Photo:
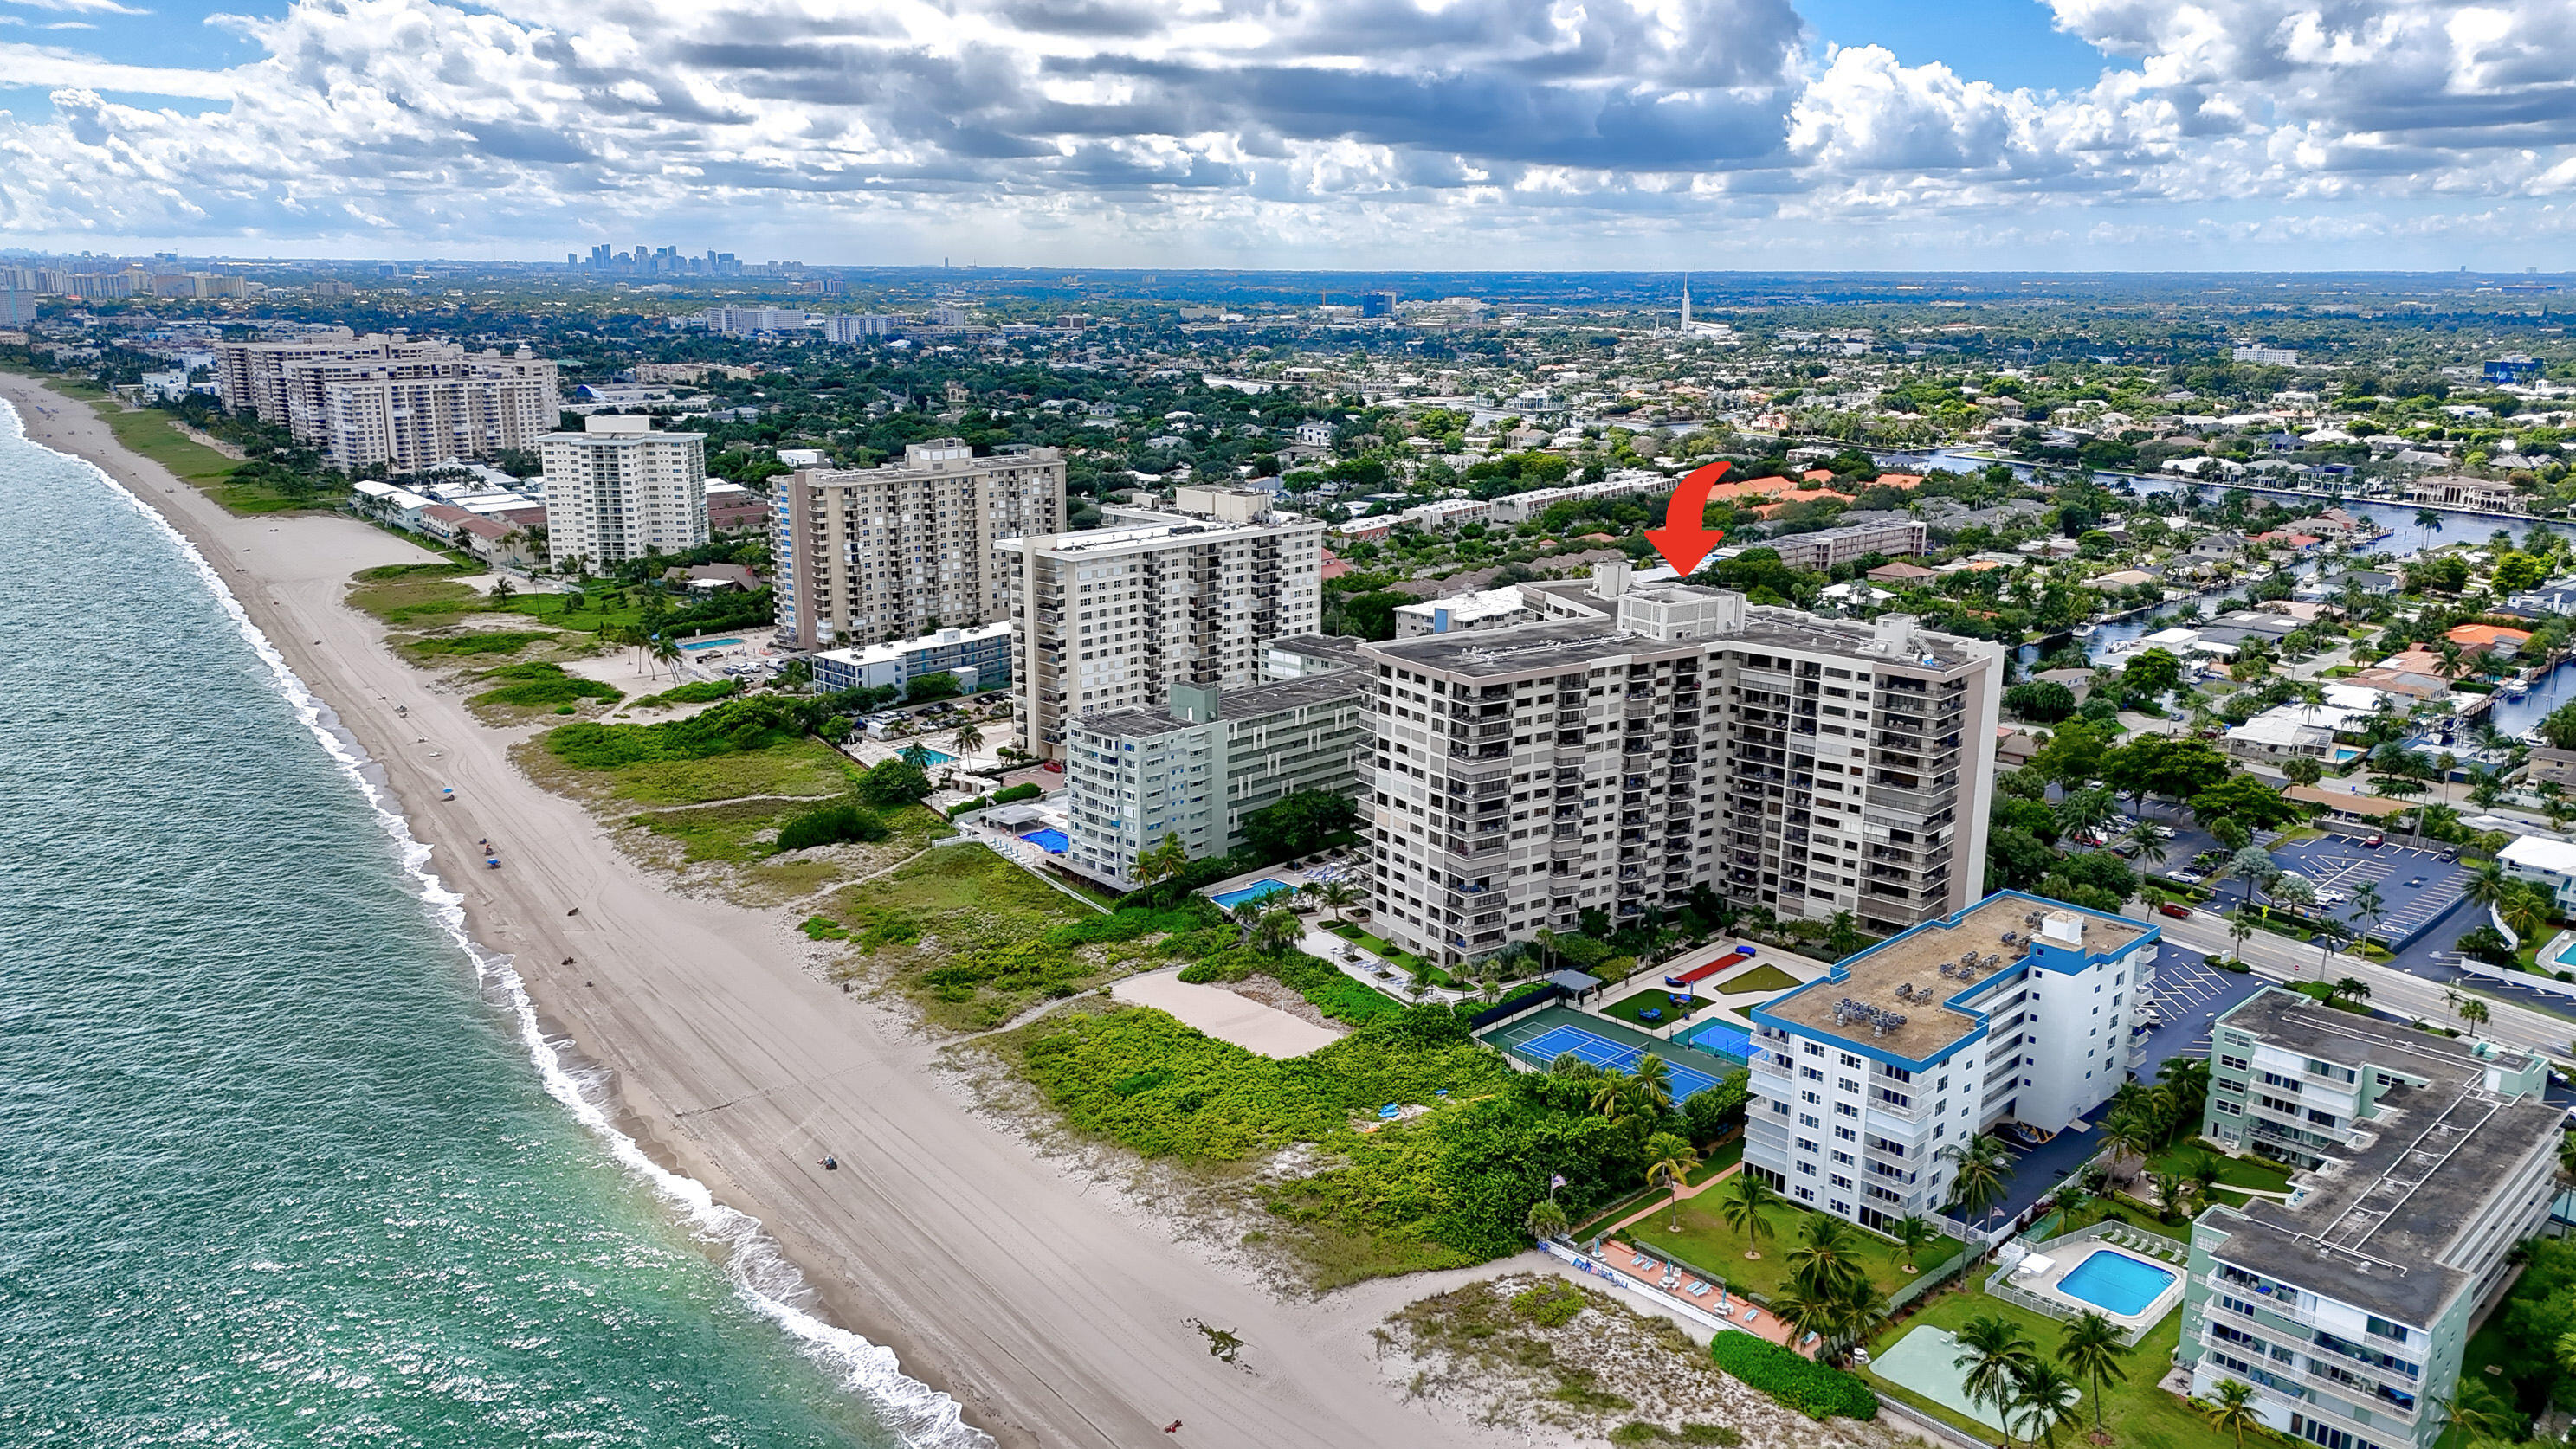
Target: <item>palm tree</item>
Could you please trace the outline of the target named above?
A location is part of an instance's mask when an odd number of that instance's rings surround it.
[[[2367,1000],[2372,993],[2368,983],[2358,978],[2346,976],[2329,985],[2329,1000],[2345,1000],[2357,1003]]]
[[[1721,1219],[1729,1228],[1742,1235],[1748,1246],[1744,1256],[1749,1260],[1760,1259],[1759,1243],[1774,1231],[1766,1215],[1767,1209],[1778,1200],[1777,1195],[1764,1180],[1749,1170],[1739,1170],[1720,1198],[1717,1209]]]
[[[1942,1150],[1938,1155],[1954,1162],[1952,1194],[1972,1221],[2004,1196],[2012,1175],[2009,1153],[2000,1139],[1981,1132]]]
[[[1847,1293],[1854,1284],[1866,1282],[1866,1274],[1858,1258],[1860,1245],[1857,1231],[1842,1219],[1824,1214],[1810,1214],[1804,1218],[1801,1244],[1789,1251],[1786,1261],[1793,1278],[1814,1293],[1828,1298]]]
[[[2191,1184],[2182,1174],[2171,1172],[2151,1174],[2158,1198],[2158,1217],[2169,1221],[2178,1216],[2188,1217],[2187,1205],[2191,1195]]]
[[[2103,1145],[2110,1152],[2115,1176],[2126,1178],[2135,1175],[2121,1170],[2133,1157],[2141,1163],[2159,1144],[2159,1136],[2141,1112],[2130,1109],[2114,1111],[2103,1119]]]
[[[2491,1013],[2487,1003],[2482,1000],[2472,998],[2465,1001],[2459,1009],[2459,1014],[2463,1022],[2473,1027],[2482,1027],[2489,1021]]]
[[[2236,944],[2236,954],[2240,960],[2243,955],[2245,945],[2254,934],[2255,928],[2246,911],[2240,909],[2229,916],[2229,935]]]
[[[1952,1366],[1963,1372],[1962,1387],[1972,1402],[1994,1404],[1997,1418],[2009,1422],[2006,1410],[2026,1372],[2040,1363],[2036,1345],[2019,1326],[1999,1316],[1982,1316],[1968,1320],[1957,1332],[1954,1340],[1958,1350]]]
[[[1681,1186],[1686,1185],[1688,1173],[1699,1165],[1699,1157],[1680,1138],[1670,1138],[1664,1154],[1648,1167],[1646,1177],[1649,1186],[1664,1185],[1671,1191],[1669,1231],[1679,1232],[1678,1207]]]
[[[1668,1066],[1660,1056],[1649,1053],[1643,1055],[1629,1075],[1632,1089],[1652,1112],[1659,1114],[1670,1109],[1672,1102],[1671,1084]]]
[[[1938,1239],[1939,1233],[1928,1220],[1919,1215],[1909,1215],[1896,1223],[1891,1231],[1899,1243],[1904,1260],[1904,1270],[1910,1274],[1918,1272],[1916,1261],[1919,1251]],[[2576,1137],[2571,1137],[2570,1142],[2576,1142]]]
[[[898,757],[901,761],[918,769],[927,769],[930,763],[929,752],[926,746],[916,739],[898,752]]]
[[[2252,1385],[2232,1378],[2221,1380],[2214,1390],[2214,1403],[2209,1411],[2213,1426],[2222,1432],[2233,1432],[2238,1449],[2243,1449],[2244,1433],[2248,1427],[2261,1427],[2261,1420],[2253,1402],[2256,1392]]]
[[[1176,875],[1190,864],[1186,849],[1176,834],[1166,834],[1158,844],[1139,852],[1134,869],[1135,877],[1143,884],[1150,885]]]
[[[1281,957],[1303,937],[1303,926],[1293,911],[1282,907],[1275,907],[1262,914],[1254,924],[1251,934],[1251,944],[1256,951],[1273,958]]]
[[[1357,888],[1347,881],[1337,878],[1330,878],[1311,883],[1308,888],[1314,901],[1332,911],[1337,921],[1343,920],[1348,908],[1359,903],[1362,898]]]
[[[2353,894],[2353,917],[2366,922],[2365,934],[2375,932],[2388,913],[2385,900],[2374,882],[2362,884]]]
[[[681,676],[681,662],[685,656],[679,645],[668,637],[656,637],[652,640],[649,652],[655,661],[668,667],[675,681]]]
[[[2505,875],[2500,864],[2490,862],[2471,873],[2463,888],[2463,895],[2472,904],[2491,909],[2500,907],[2514,892],[2517,883]]]
[[[2033,1446],[2052,1445],[2058,1432],[2078,1420],[2081,1391],[2075,1378],[2055,1364],[2042,1360],[2033,1363],[2017,1377],[2010,1403],[2010,1419]]]
[[[2507,926],[2521,941],[2536,942],[2548,925],[2551,914],[2549,903],[2538,891],[2517,882],[2517,888],[2508,895],[2497,912]]]
[[[1525,1219],[1525,1224],[1533,1239],[1548,1240],[1562,1236],[1569,1228],[1569,1218],[1564,1208],[1551,1197],[1541,1199],[1531,1205]]]
[[[1836,1332],[1842,1317],[1842,1305],[1835,1296],[1793,1279],[1789,1284],[1771,1297],[1770,1308],[1790,1329],[1790,1343],[1793,1347],[1811,1333],[1821,1337]]]
[[[975,724],[969,722],[959,726],[953,735],[953,743],[956,753],[961,757],[970,755],[981,749],[985,742],[985,736]]]

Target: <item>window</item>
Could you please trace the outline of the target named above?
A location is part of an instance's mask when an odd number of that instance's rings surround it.
[[[2398,1344],[2410,1342],[2412,1331],[2404,1326],[2373,1316],[2367,1319],[2366,1328],[2371,1335],[2388,1339]]]

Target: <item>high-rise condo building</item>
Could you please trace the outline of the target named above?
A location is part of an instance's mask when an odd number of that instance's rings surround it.
[[[1654,905],[1677,906],[1701,887],[1788,918],[1824,919],[1848,910],[1867,931],[1887,935],[1967,906],[1981,884],[2002,663],[1999,645],[1921,631],[1907,615],[1847,623],[1749,603],[1738,593],[1680,585],[1629,586],[1625,569],[1609,568],[1588,600],[1550,596],[1550,610],[1590,615],[1487,631],[1393,640],[1364,646],[1378,683],[1376,748],[1362,810],[1379,845],[1374,886],[1379,934],[1436,962],[1466,962],[1545,928],[1574,931],[1588,909],[1622,925]]]
[[[1227,690],[1259,682],[1269,645],[1285,637],[1320,632],[1322,523],[1273,510],[1269,495],[1246,489],[1183,486],[1170,513],[1122,513],[1105,529],[1004,540],[996,549],[1014,629],[1013,674],[1020,748],[1047,759],[1061,758],[1069,722],[1091,711],[1161,705],[1174,684]]]
[[[2189,1365],[2193,1395],[2208,1397],[2228,1378],[2253,1386],[2260,1419],[2278,1432],[2331,1449],[2426,1449],[2444,1434],[2468,1336],[2486,1302],[2514,1270],[2513,1246],[2539,1230],[2549,1215],[2564,1113],[2541,1098],[2549,1072],[2544,1058],[2479,1040],[2459,1041],[2323,1006],[2302,996],[2271,988],[2224,1014],[2212,1028],[2211,1087],[2202,1130],[2213,1142],[2294,1165],[2287,1198],[2207,1208],[2193,1225],[2177,1362]]]
[[[584,432],[550,432],[538,440],[544,475],[549,552],[556,562],[578,557],[596,566],[697,547],[707,541],[704,434],[650,431],[650,418],[638,415],[595,414],[586,419]]]
[[[1957,913],[1929,920],[1839,964],[1817,981],[1755,1007],[1744,1165],[1796,1202],[1880,1229],[1909,1216],[1929,1215],[1950,1200],[1955,1168],[1941,1153],[2006,1117],[2054,1129],[2067,1126],[2106,1100],[2127,1078],[2141,993],[2151,985],[2160,933],[2155,926],[2007,891]]]
[[[863,645],[908,639],[951,627],[973,627],[1009,616],[1008,563],[994,552],[1000,541],[1057,532],[1065,523],[1065,467],[1058,449],[1022,448],[979,457],[961,440],[950,438],[909,445],[902,460],[867,469],[804,469],[773,480],[773,583],[778,631],[801,648]]]
[[[255,411],[263,420],[277,423],[342,467],[354,470],[379,466],[398,476],[450,462],[490,457],[502,450],[526,450],[559,421],[559,366],[528,351],[469,353],[461,346],[397,334],[355,338],[342,329],[322,338],[279,342],[219,342],[214,345],[219,392],[228,409]]]

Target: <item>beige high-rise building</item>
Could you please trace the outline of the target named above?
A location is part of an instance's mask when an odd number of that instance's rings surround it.
[[[873,644],[911,638],[943,628],[970,627],[1003,619],[1010,609],[1004,567],[994,551],[1000,540],[1059,531],[1065,524],[1065,468],[1059,450],[1030,448],[977,457],[965,442],[951,438],[909,445],[903,460],[867,470],[806,469],[774,479],[773,583],[778,631],[802,648]]]
[[[1848,623],[1748,603],[1737,593],[1679,585],[1628,586],[1625,570],[1608,570],[1586,616],[1461,635],[1392,640],[1363,646],[1363,665],[1377,674],[1376,750],[1364,777],[1363,815],[1379,846],[1372,894],[1378,933],[1437,962],[1473,960],[1545,928],[1574,931],[1589,908],[1622,925],[1652,906],[1677,907],[1699,887],[1786,918],[1824,919],[1849,910],[1864,930],[1885,935],[1964,908],[1980,895],[2003,660],[1998,645],[1922,631],[1905,615]]]
[[[343,330],[336,336],[293,342],[223,342],[215,344],[219,390],[227,407],[277,423],[345,469],[380,467],[395,475],[417,472],[448,462],[492,457],[501,450],[528,450],[559,422],[559,365],[523,347],[508,355],[493,349],[471,354],[458,345],[391,334],[355,338]]]
[[[557,563],[579,557],[592,567],[698,547],[709,539],[706,503],[704,433],[651,432],[649,417],[598,413],[586,419],[585,432],[550,432],[537,441],[544,472],[549,554]]]
[[[1044,758],[1061,758],[1068,723],[1094,711],[1161,706],[1173,684],[1235,690],[1261,681],[1268,648],[1277,640],[1321,631],[1321,521],[1272,511],[1268,495],[1246,489],[1182,487],[1170,513],[1120,512],[1102,529],[1006,541],[997,547],[1014,629],[1013,687],[1018,696],[1019,747]]]

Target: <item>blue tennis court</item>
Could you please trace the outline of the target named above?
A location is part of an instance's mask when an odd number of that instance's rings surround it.
[[[1543,1063],[1569,1053],[1594,1066],[1625,1072],[1633,1071],[1645,1054],[1640,1048],[1626,1046],[1574,1025],[1557,1025],[1517,1045],[1518,1052]],[[1717,1078],[1665,1059],[1672,1095],[1676,1103],[1717,1084]]]
[[[1685,1041],[1699,1049],[1749,1064],[1756,1049],[1747,1033],[1722,1023],[1710,1023],[1688,1036]]]

